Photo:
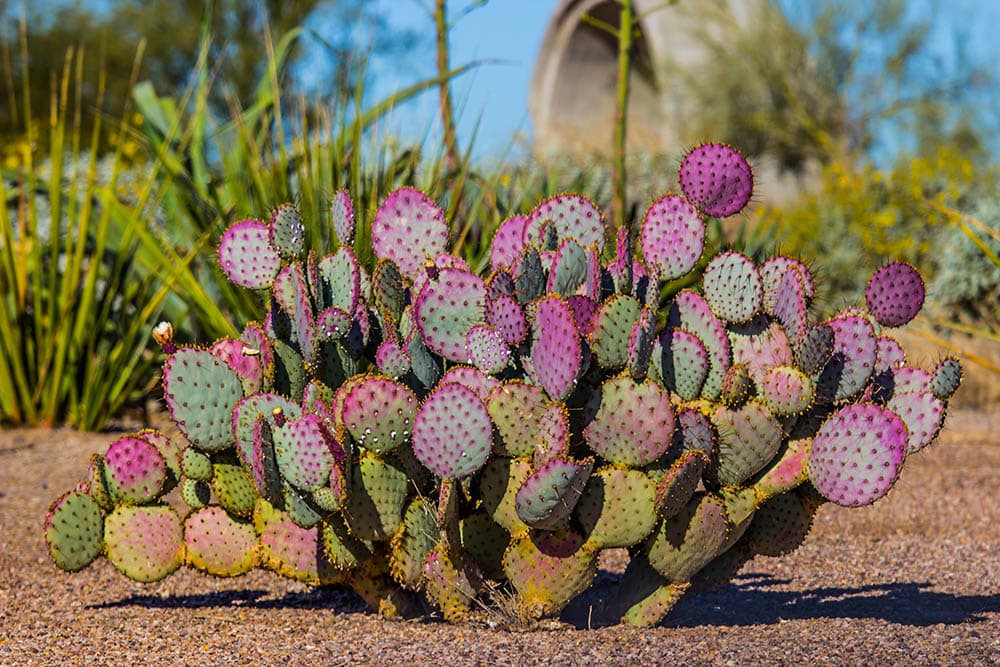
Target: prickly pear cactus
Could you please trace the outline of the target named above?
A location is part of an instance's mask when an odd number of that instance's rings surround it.
[[[631,559],[612,607],[627,624],[658,624],[682,595],[727,581],[750,557],[785,555],[804,541],[817,508],[826,501],[850,508],[869,504],[889,493],[908,459],[935,439],[962,374],[957,360],[945,359],[930,371],[909,366],[903,348],[885,331],[913,320],[924,302],[924,284],[913,267],[894,261],[875,273],[859,303],[823,321],[811,312],[815,279],[804,262],[779,256],[760,262],[739,252],[706,250],[706,218],[736,215],[752,197],[752,170],[737,150],[707,143],[690,151],[680,168],[680,194],[668,194],[650,204],[638,230],[618,230],[613,249],[598,207],[577,194],[557,196],[499,225],[485,275],[477,275],[461,258],[448,254],[449,232],[444,212],[424,193],[402,188],[384,199],[369,231],[376,264],[365,267],[350,249],[356,231],[353,203],[347,191],[336,192],[330,209],[340,249],[324,257],[305,247],[303,220],[293,205],[282,205],[267,220],[238,221],[223,234],[218,247],[220,267],[235,285],[262,292],[270,306],[262,323],[248,323],[241,336],[205,346],[177,346],[168,324],[153,332],[167,357],[162,377],[165,400],[182,437],[175,442],[151,430],[121,437],[93,459],[83,481],[54,502],[43,525],[52,560],[63,571],[80,571],[102,555],[134,581],[156,581],[185,565],[216,576],[236,576],[260,567],[311,584],[348,584],[382,614],[404,614],[414,593],[457,622],[474,615],[491,579],[513,590],[523,619],[555,614],[592,584],[601,550],[628,547]],[[186,512],[164,499],[175,487]]]

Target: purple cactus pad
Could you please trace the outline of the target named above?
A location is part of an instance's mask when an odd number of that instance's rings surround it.
[[[732,216],[744,208],[750,200],[753,190],[753,177],[751,167],[742,154],[730,146],[719,143],[708,143],[696,147],[685,156],[679,169],[679,180],[681,188],[687,198],[701,211],[707,215],[718,217]]]
[[[868,284],[865,293],[867,307],[878,322],[887,327],[900,327],[911,321],[919,312],[925,299],[925,288],[923,280],[915,268],[903,262],[894,262],[884,266],[874,273]]]
[[[528,217],[524,231],[524,242],[540,248],[544,248],[546,221],[553,226],[558,242],[568,239],[573,239],[585,248],[595,245],[600,249],[604,248],[605,225],[602,213],[590,200],[578,195],[563,194],[551,198],[539,204]]]
[[[580,341],[571,310],[564,300],[557,296],[548,296],[536,302],[531,354],[534,377],[553,400],[562,401],[571,394],[576,385],[577,375],[581,367],[581,354]]]
[[[448,225],[443,211],[426,194],[411,188],[400,188],[389,195],[376,212],[372,225],[372,246],[378,259],[388,258],[396,262],[403,274],[412,277],[423,271],[425,262],[446,251],[448,240]]]
[[[492,447],[492,426],[489,415],[483,402],[470,388],[454,383],[441,384],[431,393],[421,406],[414,421],[412,441],[414,454],[422,464],[443,479],[458,479],[473,474],[486,462]]]
[[[153,444],[142,438],[127,436],[115,441],[110,445],[104,457],[104,478],[111,496],[115,502],[141,505],[151,502],[162,494],[167,478],[167,468],[165,459]]]
[[[414,305],[415,320],[425,344],[429,350],[449,360],[461,363],[468,361],[466,349],[466,335],[472,327],[485,321],[486,290],[484,282],[477,276],[465,270],[456,268],[442,268],[436,280],[429,281],[421,291]]]
[[[237,285],[251,289],[265,289],[270,287],[281,266],[281,258],[275,249],[270,245],[268,225],[262,221],[250,219],[238,222],[233,225],[222,235],[218,251],[221,267],[229,279]]]
[[[852,507],[870,504],[887,493],[897,478],[905,458],[908,435],[906,425],[898,415],[888,409],[872,404],[855,404],[846,407],[834,414],[823,423],[814,439],[808,465],[809,478],[822,495],[836,504]]]
[[[691,203],[677,195],[667,195],[654,202],[646,212],[641,231],[642,256],[647,265],[659,267],[661,280],[671,280],[683,276],[694,267],[702,254],[705,236],[705,227],[700,215]]]
[[[486,315],[488,323],[493,326],[502,339],[509,345],[518,345],[526,339],[528,332],[528,326],[521,306],[513,296],[506,294],[498,294],[488,302]]]
[[[512,268],[518,260],[524,245],[524,231],[527,220],[526,216],[517,215],[503,221],[498,228],[493,239],[491,249],[491,266],[494,271],[501,268]]]

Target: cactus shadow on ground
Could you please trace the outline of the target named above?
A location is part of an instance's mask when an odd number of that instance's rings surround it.
[[[363,600],[347,588],[336,586],[322,586],[299,592],[293,590],[275,598],[271,591],[256,589],[216,591],[204,594],[176,595],[133,595],[95,605],[88,605],[87,609],[108,609],[128,607],[140,607],[150,609],[196,609],[242,607],[258,609],[326,609],[342,613],[370,613]]]
[[[713,625],[720,626],[748,626],[773,624],[795,619],[869,619],[910,626],[950,625],[983,622],[987,613],[1000,611],[1000,595],[960,595],[934,590],[931,582],[900,582],[841,587],[820,587],[801,590],[775,590],[791,582],[764,573],[750,572],[736,577],[732,583],[719,590],[682,599],[663,625],[670,628]]]

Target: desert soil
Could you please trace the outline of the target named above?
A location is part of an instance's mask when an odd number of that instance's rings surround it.
[[[81,434],[73,431],[13,430],[0,432],[0,665],[333,665],[596,664],[821,665],[1000,665],[1000,415],[977,412],[953,413],[939,444],[912,457],[892,493],[873,507],[853,510],[824,505],[805,544],[789,557],[755,559],[724,589],[683,599],[660,627],[643,630],[600,622],[600,599],[614,582],[621,563],[610,557],[598,580],[604,584],[558,620],[524,632],[447,624],[433,616],[407,621],[387,621],[366,610],[355,595],[338,588],[314,589],[259,571],[237,579],[217,579],[186,569],[152,586],[129,582],[103,559],[75,576],[60,572],[49,562],[40,524],[50,502],[84,475],[90,453],[104,450],[116,434]]]

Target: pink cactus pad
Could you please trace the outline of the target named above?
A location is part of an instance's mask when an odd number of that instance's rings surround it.
[[[228,338],[219,340],[210,348],[210,352],[229,366],[240,378],[244,387],[244,393],[251,394],[260,392],[263,379],[263,371],[260,356],[260,350],[250,347],[242,340]]]
[[[314,491],[327,483],[336,459],[345,457],[340,443],[336,442],[324,427],[321,418],[313,414],[306,414],[298,419],[287,419],[283,424],[273,429],[274,446],[278,468],[284,478],[292,485],[304,491]]]
[[[722,143],[710,143],[697,146],[684,157],[679,172],[679,182],[686,197],[701,211],[707,215],[718,217],[732,216],[744,208],[750,200],[753,190],[753,177],[749,162],[735,149]]]
[[[873,275],[868,284],[865,293],[867,307],[878,322],[887,327],[898,327],[910,322],[919,312],[925,299],[925,288],[923,280],[915,268],[903,262],[893,262],[882,267]]]
[[[432,260],[447,250],[448,228],[444,213],[426,194],[411,188],[400,188],[389,195],[376,212],[372,225],[372,243],[375,254],[379,259],[388,258],[396,262],[403,274],[412,277],[421,272],[427,259]]]
[[[524,231],[524,242],[540,248],[544,246],[543,232],[547,222],[553,226],[558,240],[574,239],[583,249],[595,244],[600,250],[604,248],[605,225],[602,213],[590,200],[578,195],[563,194],[551,198],[539,204],[528,217]]]
[[[252,289],[265,289],[270,287],[281,266],[281,259],[278,253],[269,243],[269,229],[267,224],[261,221],[252,219],[238,222],[231,226],[222,236],[219,247],[219,256],[221,268],[230,280],[240,286]]]
[[[773,306],[770,311],[781,325],[792,340],[798,341],[806,335],[808,328],[807,312],[808,302],[801,273],[796,267],[790,267],[781,278],[773,300]]]
[[[610,462],[630,467],[636,467],[652,463],[670,448],[675,427],[675,419],[668,392],[650,379],[638,384],[630,377],[617,377],[606,381],[599,392],[594,395],[584,412],[592,418],[583,431],[587,444],[597,453]]]
[[[703,276],[704,296],[715,315],[726,322],[735,323],[745,322],[753,317],[761,307],[763,296],[762,281],[752,260],[740,253],[728,252],[717,255],[708,265]]]
[[[580,337],[585,338],[591,336],[594,330],[594,320],[600,305],[595,299],[586,296],[578,295],[571,295],[566,300],[569,307],[573,315],[574,322]]]
[[[681,277],[690,271],[702,255],[705,236],[705,227],[700,215],[691,203],[677,195],[667,195],[654,202],[646,212],[641,231],[642,256],[647,265],[658,267],[662,280],[670,280]]]
[[[165,459],[153,444],[142,438],[127,436],[115,441],[110,445],[104,457],[104,477],[111,497],[116,503],[145,504],[153,501],[162,494],[167,478],[167,467]]]
[[[528,332],[528,326],[521,306],[515,298],[508,294],[498,294],[489,301],[486,314],[488,322],[508,345],[518,345],[526,339]]]
[[[184,548],[183,525],[180,517],[172,507],[164,505],[139,507],[127,505],[118,507],[105,518],[105,547],[107,557],[118,570],[134,581],[149,582],[161,580],[178,569],[183,561]]]
[[[352,245],[355,227],[355,217],[353,203],[349,193],[345,190],[339,190],[334,194],[331,204],[331,219],[337,238],[341,245],[347,246]]]
[[[369,376],[353,384],[343,399],[341,412],[344,424],[356,442],[367,449],[378,453],[392,451],[409,439],[418,403],[416,395],[406,386],[390,379],[376,376]]]
[[[908,433],[905,423],[898,415],[888,409],[872,404],[855,404],[846,407],[834,414],[823,423],[814,439],[808,466],[809,478],[822,495],[836,504],[852,507],[870,504],[887,493],[897,478],[905,458]]]
[[[807,304],[814,298],[815,292],[814,280],[811,272],[805,264],[798,260],[783,256],[777,256],[764,261],[759,268],[764,292],[763,301],[763,308],[768,312],[773,312],[778,290],[782,279],[790,269],[796,269],[801,283],[805,300]]]
[[[439,384],[454,383],[462,385],[473,391],[481,400],[485,401],[490,392],[501,384],[500,380],[486,374],[477,368],[460,365],[451,367],[440,377]]]
[[[570,308],[562,298],[557,296],[548,296],[536,302],[534,324],[531,349],[531,357],[535,378],[553,400],[563,400],[571,394],[576,385],[577,375],[581,367],[581,354],[580,341]]]
[[[458,479],[475,473],[486,461],[492,449],[492,425],[484,402],[470,389],[454,382],[441,385],[430,394],[420,408],[414,421],[413,436],[413,451],[418,460],[426,467],[443,479]]]
[[[888,336],[879,336],[877,340],[877,360],[875,372],[879,374],[886,372],[891,372],[904,366],[906,362],[906,355],[905,351],[900,343],[894,339]]]
[[[724,377],[732,362],[729,339],[723,324],[712,312],[708,304],[702,296],[690,290],[684,290],[676,296],[668,315],[667,322],[669,327],[682,328],[696,335],[704,345],[709,357],[709,368],[702,390],[702,395],[707,398],[717,398],[721,391]]]
[[[945,405],[929,391],[912,391],[903,393],[897,393],[887,402],[886,407],[898,415],[906,425],[908,433],[906,449],[908,454],[919,451],[931,443],[935,439],[943,425],[945,413]]]
[[[486,291],[484,282],[477,276],[465,270],[454,268],[440,269],[437,279],[429,281],[421,291],[414,305],[416,322],[427,348],[449,360],[461,363],[467,362],[466,337],[469,330],[474,326],[485,322]]]
[[[492,242],[491,251],[491,266],[493,270],[513,267],[517,261],[524,246],[524,230],[528,217],[519,215],[504,220],[498,228]]]
[[[500,374],[512,359],[510,349],[497,330],[486,324],[473,326],[466,335],[466,346],[470,362],[485,374]]]

